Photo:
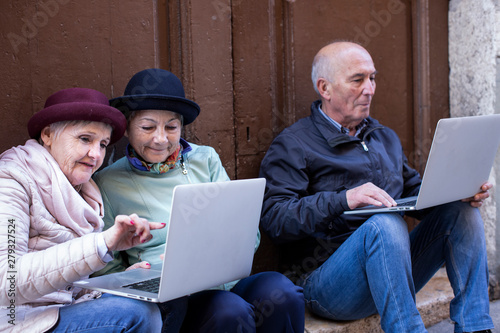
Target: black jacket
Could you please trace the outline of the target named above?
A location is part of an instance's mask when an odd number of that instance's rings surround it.
[[[267,182],[261,221],[261,227],[276,243],[280,243],[284,254],[281,260],[288,264],[300,267],[300,274],[315,269],[355,230],[366,220],[367,216],[342,215],[343,211],[348,210],[346,191],[369,181],[383,189],[395,199],[408,196],[417,195],[421,181],[417,171],[409,167],[399,139],[394,131],[381,125],[376,119],[367,118],[368,123],[359,138],[340,133],[318,110],[321,101],[315,101],[311,107],[311,116],[300,120],[280,133],[272,143],[261,164],[260,176],[267,178]]]

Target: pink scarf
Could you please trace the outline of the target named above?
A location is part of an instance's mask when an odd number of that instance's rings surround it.
[[[90,181],[79,186],[78,192],[71,184],[62,171],[57,163],[47,150],[35,140],[28,140],[24,146],[13,147],[0,155],[1,159],[17,161],[20,170],[31,178],[35,185],[45,207],[57,221],[58,223],[71,229],[77,234],[81,236],[96,231],[101,231],[104,224],[102,219],[103,213],[102,197],[96,184],[92,179]]]

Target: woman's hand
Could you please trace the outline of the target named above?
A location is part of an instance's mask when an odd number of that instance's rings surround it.
[[[135,213],[129,216],[123,215],[118,215],[115,219],[115,224],[110,228],[103,232],[104,239],[109,250],[116,251],[126,250],[139,244],[147,242],[153,237],[150,232],[150,230],[165,228],[166,223],[149,222],[145,219],[138,217]]]
[[[150,269],[151,267],[151,266],[148,262],[144,261],[133,264],[126,269],[126,271],[127,271],[139,268]]]

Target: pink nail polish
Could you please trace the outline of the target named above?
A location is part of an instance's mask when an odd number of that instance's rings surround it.
[[[150,264],[148,263],[145,264],[148,266],[150,266]]]
[[[134,223],[131,219],[130,223],[133,225],[134,225]]]

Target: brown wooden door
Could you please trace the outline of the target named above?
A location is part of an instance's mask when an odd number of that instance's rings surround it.
[[[401,139],[405,152],[419,170],[423,169],[422,156],[424,160],[436,121],[449,115],[448,100],[447,23],[448,1],[425,1],[391,0],[352,1],[340,0],[307,0],[286,1],[282,0],[255,2],[237,0],[232,2],[232,28],[234,109],[236,133],[236,178],[257,176],[259,164],[273,138],[285,127],[310,113],[310,105],[317,97],[310,79],[311,64],[314,56],[321,47],[334,40],[341,39],[354,40],[366,47],[372,55],[377,71],[377,88],[371,111],[371,115],[397,132]]]

